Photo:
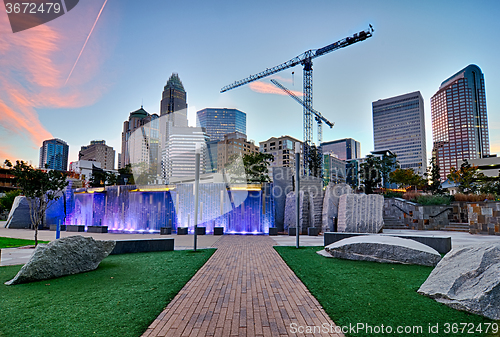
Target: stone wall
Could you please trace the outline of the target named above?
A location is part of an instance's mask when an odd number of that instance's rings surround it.
[[[438,230],[449,225],[449,215],[452,211],[453,207],[448,205],[421,205],[398,198],[389,198],[384,200],[384,216],[394,216],[410,229],[421,230]]]
[[[384,224],[382,215],[384,199],[383,196],[374,194],[366,195],[345,194],[341,196],[340,195],[338,213],[338,232],[369,233],[380,233]]]
[[[469,232],[472,234],[500,235],[500,202],[470,202],[466,203],[467,207],[467,211],[469,226]]]

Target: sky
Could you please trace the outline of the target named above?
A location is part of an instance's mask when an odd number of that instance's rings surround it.
[[[428,159],[432,146],[430,99],[444,80],[470,64],[477,64],[484,72],[491,152],[500,154],[500,61],[500,46],[496,33],[500,1],[393,1],[389,0],[373,1],[294,1],[177,1],[81,0],[75,8],[51,22],[20,32],[12,33],[4,5],[0,3],[0,159],[25,160],[38,166],[39,149],[44,139],[60,138],[70,145],[70,161],[77,161],[79,148],[101,138],[120,153],[123,123],[131,112],[143,106],[150,113],[158,113],[164,85],[173,72],[177,72],[186,90],[191,124],[196,111],[208,107],[238,108],[247,114],[247,136],[256,142],[287,135],[303,140],[303,112],[299,104],[273,88],[269,78],[220,94],[221,87],[284,62],[310,49],[317,49],[372,26],[375,30],[371,38],[313,60],[313,107],[336,125],[332,130],[323,125],[323,141],[352,137],[361,143],[362,157],[373,150],[372,101],[416,91],[421,91],[425,104],[426,136]],[[302,66],[296,66],[272,76],[293,91],[302,92]]]

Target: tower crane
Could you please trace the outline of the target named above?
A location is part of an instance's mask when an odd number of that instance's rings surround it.
[[[331,122],[321,115],[322,114],[311,107],[306,105],[302,100],[276,80],[271,78],[271,82],[286,93],[296,101],[304,107],[309,110],[309,112],[315,115],[315,120],[317,121],[318,125],[318,141],[321,145],[322,139],[322,123],[325,122],[331,129],[334,125],[335,124]]]
[[[373,27],[369,24],[369,28],[360,32],[318,49],[311,49],[279,65],[272,68],[268,68],[263,71],[223,87],[220,91],[222,93],[227,91],[249,83],[301,64],[303,67],[303,101],[305,105],[303,109],[304,115],[303,124],[304,122],[304,142],[306,146],[304,146],[305,151],[304,156],[304,169],[308,174],[308,164],[307,166],[308,150],[313,142],[312,124],[313,124],[311,111],[308,107],[312,108],[312,60],[318,57],[367,39],[372,37]]]

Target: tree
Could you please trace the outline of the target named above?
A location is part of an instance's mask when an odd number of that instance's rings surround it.
[[[383,187],[387,187],[385,185],[389,180],[389,173],[398,168],[399,168],[399,163],[398,163],[396,154],[393,154],[389,152],[389,154],[384,154],[380,160],[380,171],[382,180],[384,185]]]
[[[367,155],[366,159],[360,166],[360,173],[359,171],[361,182],[364,186],[364,192],[367,194],[373,194],[374,189],[380,184],[382,180],[382,176],[380,173],[382,164],[380,158],[373,156],[375,155],[369,154],[371,155]]]
[[[119,175],[118,180],[118,184],[131,185],[135,185],[135,182],[132,170],[132,168],[131,164],[128,164],[124,167],[119,169],[118,171]],[[127,179],[127,181],[125,184],[125,179]]]
[[[477,192],[479,188],[478,184],[476,182],[483,178],[484,178],[484,174],[478,172],[478,167],[470,165],[466,159],[461,165],[460,169],[457,170],[455,167],[451,167],[450,174],[448,174],[447,178],[454,182],[459,184],[458,188],[461,193],[467,194],[471,193],[473,194]]]
[[[322,158],[322,154],[320,150],[313,144],[309,149],[309,156],[307,160],[308,162],[308,166],[312,176],[320,178],[322,178],[322,162],[323,164]]]
[[[106,185],[110,186],[115,185],[118,183],[118,177],[115,173],[111,172],[106,172]]]
[[[10,210],[12,207],[15,197],[21,194],[21,192],[22,191],[18,190],[7,191],[4,197],[0,198],[0,210],[4,209],[6,210]]]
[[[437,160],[435,156],[431,159],[431,166],[430,173],[431,183],[429,186],[430,190],[433,195],[438,194],[443,194],[443,190],[441,189],[440,172],[440,168],[437,162]]]
[[[389,173],[389,182],[395,183],[400,187],[407,188],[405,187],[413,186],[421,188],[427,184],[427,180],[423,178],[412,169],[405,169],[397,168],[397,169]]]
[[[17,161],[15,166],[9,160],[5,160],[5,165],[12,169],[12,173],[17,179],[16,184],[22,191],[29,205],[31,222],[32,226],[35,231],[35,247],[38,243],[38,229],[44,218],[45,218],[46,210],[60,198],[63,194],[62,192],[68,184],[66,180],[67,173],[54,170],[39,170],[34,168],[23,161]]]
[[[268,167],[273,160],[274,162],[274,156],[268,153],[256,152],[258,153],[245,154],[242,159],[243,163],[243,166],[236,161],[239,155],[233,155],[229,160],[225,167],[227,172],[231,175],[234,182],[238,182],[240,180],[246,175],[246,179],[248,182],[259,183],[270,182],[270,179],[268,175]]]

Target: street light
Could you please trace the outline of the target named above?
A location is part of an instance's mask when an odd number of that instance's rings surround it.
[[[300,171],[300,142],[296,142],[295,145],[295,177],[296,175],[295,184],[296,206],[296,248],[299,248],[299,218],[300,212],[299,208],[300,204],[300,185],[299,181]]]
[[[201,143],[196,143],[195,146],[195,183],[194,188],[195,198],[195,202],[194,225],[194,251],[196,251],[197,247],[197,235],[198,211],[199,189],[199,185],[200,165]]]

